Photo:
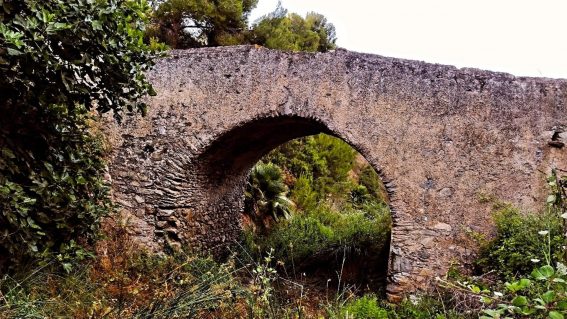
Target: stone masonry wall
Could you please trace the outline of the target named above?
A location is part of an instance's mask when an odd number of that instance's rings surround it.
[[[567,139],[567,81],[538,78],[520,78],[507,74],[403,60],[340,50],[324,54],[287,53],[248,46],[171,51],[148,75],[159,94],[149,100],[149,114],[143,118],[130,118],[120,125],[109,120],[106,130],[113,147],[111,171],[115,200],[131,218],[133,234],[140,242],[156,251],[167,245],[224,251],[240,234],[239,213],[242,208],[245,180],[249,170],[261,156],[280,144],[297,137],[324,132],[340,137],[359,151],[381,175],[390,193],[393,219],[388,291],[393,300],[403,293],[427,288],[430,281],[444,273],[453,259],[467,260],[474,249],[465,235],[466,230],[491,231],[490,205],[480,201],[479,196],[487,195],[511,202],[527,210],[538,210],[543,204],[545,175],[554,166],[567,170],[567,147],[560,147]]]

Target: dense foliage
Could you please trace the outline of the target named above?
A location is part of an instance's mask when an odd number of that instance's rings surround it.
[[[497,216],[497,236],[485,247],[493,251],[484,253],[485,259],[492,258],[491,269],[500,277],[507,278],[505,282],[499,281],[495,283],[457,282],[460,286],[468,289],[474,294],[479,296],[484,305],[482,309],[480,319],[507,318],[539,318],[562,319],[567,315],[567,261],[566,257],[567,235],[564,228],[567,223],[567,176],[560,178],[554,169],[547,181],[550,191],[546,204],[545,213],[523,216],[509,209]]]
[[[489,287],[483,288],[474,284],[460,284],[471,290],[472,293],[478,295],[485,306],[481,313],[480,319],[509,318],[540,318],[563,319],[567,313],[567,266],[563,263],[558,261],[552,266],[552,259],[548,259],[543,266],[536,266],[530,275],[525,277]],[[549,234],[543,234],[544,237]]]
[[[219,264],[211,259],[180,254],[175,256],[149,256],[137,251],[124,228],[112,228],[91,263],[82,263],[71,269],[70,260],[86,255],[82,247],[96,236],[99,219],[112,210],[105,181],[104,144],[96,134],[95,114],[113,111],[114,118],[146,110],[138,98],[153,92],[142,73],[150,67],[152,55],[161,47],[147,37],[153,33],[175,47],[253,43],[286,50],[325,51],[334,47],[334,30],[321,15],[308,14],[305,19],[280,9],[255,23],[252,30],[246,29],[247,15],[257,1],[158,0],[153,29],[148,32],[143,28],[150,14],[149,7],[144,0],[0,0],[0,124],[0,257],[20,258],[55,256],[65,270],[47,265],[29,270],[24,262],[0,279],[0,317],[147,318],[236,318],[446,318],[540,318],[563,319],[567,314],[567,262],[565,253],[567,222],[567,177],[559,178],[555,170],[547,181],[551,191],[543,214],[524,214],[511,206],[499,203],[495,215],[496,237],[482,243],[478,276],[457,273],[453,279],[440,279],[435,296],[413,297],[395,306],[370,295],[356,297],[355,290],[342,282],[342,267],[337,273],[339,282],[329,299],[329,290],[310,292],[302,282],[294,282],[288,277],[280,277],[279,271],[309,261],[322,262],[342,252],[358,252],[370,259],[386,249],[391,225],[386,193],[375,171],[344,142],[322,134],[293,141],[275,150],[252,171],[247,194],[246,213],[253,215],[252,222],[263,226],[260,233],[248,232],[248,245],[258,252],[255,259]],[[236,260],[251,256],[235,255]]]
[[[282,168],[290,185],[290,197],[297,204],[299,209],[306,211],[313,210],[321,203],[325,201],[344,203],[348,201],[352,190],[356,189],[356,182],[349,178],[348,174],[353,169],[357,152],[346,143],[325,133],[291,141],[281,146],[266,156],[266,160]],[[370,173],[374,173],[373,177],[380,183],[380,179],[370,166]],[[382,200],[384,198],[374,198]]]
[[[289,14],[286,10],[279,7],[273,12],[261,18],[253,24],[251,29],[248,25],[248,17],[251,11],[257,5],[257,0],[223,0],[219,1],[203,0],[166,0],[156,2],[156,9],[152,19],[152,24],[147,33],[147,37],[156,37],[173,48],[180,49],[195,47],[247,44],[256,44],[275,49],[297,51],[324,52],[334,48],[336,39],[334,26],[328,22],[323,15],[315,13],[308,13],[305,18],[293,13]]]
[[[261,162],[252,171],[247,194],[256,193],[274,193],[266,187],[286,183],[289,188],[289,198],[293,201],[296,212],[306,216],[325,207],[335,211],[359,209],[361,205],[370,204],[379,204],[387,201],[380,179],[374,170],[363,160],[359,163],[356,159],[358,153],[346,143],[339,139],[325,134],[316,135],[294,140],[282,145],[267,155],[264,159],[267,164]],[[258,173],[259,167],[264,169],[267,165],[272,169],[272,177],[265,176],[263,180],[268,179],[279,182],[270,184],[259,184]],[[280,196],[286,193],[285,185],[281,185],[278,189]]]
[[[247,21],[249,12],[255,8],[258,0],[222,0],[218,1],[204,0],[167,0],[160,3],[152,18],[152,25],[147,34],[156,37],[173,48],[182,48],[208,46],[234,45],[246,43],[246,35],[248,31]]]
[[[58,253],[57,258],[69,267],[65,261],[81,251],[78,239],[90,240],[96,231],[99,219],[110,211],[111,206],[107,197],[108,189],[102,178],[105,166],[103,159],[104,149],[100,140],[93,135],[92,118],[95,112],[112,112],[118,120],[126,113],[145,112],[145,105],[136,101],[144,95],[153,93],[143,74],[152,64],[152,57],[159,47],[155,44],[147,45],[143,43],[144,27],[150,8],[144,0],[77,1],[47,0],[2,0],[0,4],[0,113],[0,223],[0,251],[3,256],[35,257]]]
[[[265,46],[269,48],[292,51],[321,52],[325,52],[335,48],[336,36],[335,29],[333,25],[327,21],[323,15],[312,12],[308,13],[304,18],[297,14],[288,12],[279,7],[273,12],[258,20],[253,26],[251,34],[251,42]]]
[[[559,260],[564,253],[564,237],[562,220],[554,213],[546,212],[540,215],[536,214],[522,215],[519,210],[509,205],[505,205],[494,213],[494,219],[497,229],[497,236],[483,246],[480,252],[480,256],[477,262],[484,272],[497,269],[499,274],[509,279],[516,277],[529,275],[533,269],[534,263],[530,260],[545,260],[546,250],[541,246],[542,238],[539,232],[545,230],[550,232],[550,246],[551,254]]]
[[[364,297],[348,301],[345,305],[341,310],[341,317],[351,319],[388,319],[388,312],[380,306],[378,301],[376,297],[368,296],[362,296]]]
[[[496,201],[492,204],[495,210],[493,217],[497,231],[496,236],[487,241],[481,241],[480,254],[476,262],[482,272],[495,271],[505,279],[512,279],[523,276],[528,276],[534,268],[533,260],[563,260],[567,257],[565,249],[565,239],[567,235],[565,231],[566,220],[560,216],[567,211],[565,189],[567,179],[560,179],[554,170],[547,181],[550,192],[546,204],[546,208],[543,212],[527,214],[509,204]],[[548,232],[549,242],[543,245],[540,232]],[[543,249],[545,245],[549,249]]]
[[[391,221],[389,211],[386,205],[375,203],[369,203],[358,209],[349,209],[338,212],[327,206],[323,206],[315,211],[296,213],[290,219],[278,223],[267,236],[259,238],[253,243],[257,251],[268,251],[270,247],[274,249],[274,257],[288,265],[294,264],[299,265],[325,261],[340,260],[346,251],[350,254],[359,253],[367,255],[380,255],[383,250],[388,248]],[[381,260],[382,264],[386,264],[386,260]]]

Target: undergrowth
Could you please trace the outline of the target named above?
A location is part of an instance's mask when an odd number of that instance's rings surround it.
[[[498,209],[494,216],[497,233],[492,240],[482,243],[480,259],[477,261],[483,271],[482,275],[471,277],[463,276],[457,279],[440,280],[441,285],[451,293],[460,295],[469,300],[474,299],[479,301],[475,308],[481,319],[502,318],[539,318],[562,319],[567,315],[567,271],[565,247],[567,243],[566,236],[567,222],[567,203],[566,198],[567,176],[560,178],[555,169],[547,180],[549,192],[546,202],[545,210],[541,213],[523,214],[509,205],[497,204]]]
[[[252,234],[247,235],[247,244],[258,253],[274,248],[276,259],[283,261],[287,264],[298,263],[307,259],[317,259],[317,257],[342,254],[343,250],[356,251],[363,253],[374,253],[382,251],[388,243],[390,231],[391,218],[390,213],[386,205],[371,203],[360,209],[352,209],[340,213],[326,207],[322,207],[316,211],[304,214],[295,214],[289,219],[278,223],[267,235],[256,237]]]
[[[500,204],[493,218],[496,226],[497,234],[495,238],[481,246],[480,254],[477,264],[482,272],[494,271],[504,279],[509,279],[530,274],[534,266],[533,260],[545,260],[546,250],[543,245],[541,236],[539,232],[545,230],[550,232],[550,253],[554,260],[560,260],[564,253],[565,238],[562,232],[563,222],[556,211],[548,211],[538,214],[523,214],[516,208],[508,204]]]
[[[398,304],[389,304],[377,294],[362,294],[360,288],[345,281],[347,251],[361,254],[367,258],[384,247],[389,233],[390,216],[386,205],[366,202],[354,202],[339,212],[322,204],[318,210],[295,215],[274,225],[270,232],[259,236],[249,233],[243,248],[221,264],[207,256],[199,256],[178,251],[175,255],[157,255],[144,252],[131,241],[124,221],[110,222],[104,226],[106,238],[97,244],[95,256],[64,272],[55,261],[43,265],[32,264],[0,277],[0,318],[291,318],[326,318],[347,319],[370,318],[413,318],[458,319],[537,318],[563,319],[567,314],[567,264],[565,258],[567,208],[564,195],[567,178],[560,179],[555,173],[548,180],[550,192],[544,211],[537,214],[525,214],[508,204],[496,203],[494,217],[497,232],[493,238],[479,242],[481,246],[477,274],[460,274],[455,266],[432,287],[433,293],[428,295],[412,295]],[[301,270],[309,260],[324,261],[323,256],[338,256],[342,254],[342,261],[332,284],[336,286],[319,289],[308,282]],[[301,273],[300,277],[288,275],[289,269]]]
[[[180,253],[175,256],[159,256],[142,251],[129,241],[125,229],[119,229],[111,233],[108,239],[99,244],[97,257],[86,263],[79,264],[70,272],[61,272],[59,268],[50,264],[34,269],[24,269],[0,278],[0,318],[200,318],[199,314],[210,309],[220,309],[229,300],[240,294],[240,289],[234,278],[235,269],[231,263],[219,264],[207,257],[192,256]]]

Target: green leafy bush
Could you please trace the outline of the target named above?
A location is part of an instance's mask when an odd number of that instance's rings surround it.
[[[524,278],[510,282],[506,282],[500,291],[492,291],[488,289],[481,290],[473,286],[469,288],[479,295],[486,307],[482,312],[481,319],[486,319],[501,318],[505,316],[511,318],[540,318],[563,319],[567,313],[567,266],[558,262],[556,268],[548,264],[534,269],[531,274],[530,279]]]
[[[478,318],[477,315],[471,312],[465,313],[458,310],[456,305],[450,300],[450,296],[439,295],[435,297],[425,295],[418,297],[414,296],[410,299],[404,299],[400,303],[394,304],[379,299],[372,294],[352,299],[342,300],[345,296],[341,294],[333,304],[328,304],[326,308],[328,317],[337,319],[354,318],[369,318],[412,319],[453,319]]]
[[[271,248],[275,249],[275,257],[281,260],[301,260],[307,257],[325,250],[335,241],[335,235],[333,229],[323,224],[317,218],[310,216],[306,216],[294,215],[289,221],[280,223],[264,240],[259,239],[264,243],[260,245],[260,251],[265,251]]]
[[[380,307],[377,299],[375,296],[365,295],[365,296],[352,300],[348,302],[342,307],[341,312],[341,318],[350,319],[388,319],[388,311]]]
[[[313,182],[313,178],[302,174],[295,181],[293,185],[293,190],[292,199],[296,204],[297,210],[306,211],[312,211],[316,209],[318,204],[318,200],[319,194],[312,188]]]
[[[275,249],[274,255],[277,259],[289,262],[293,261],[298,262],[306,258],[314,258],[318,256],[327,256],[339,253],[345,249],[352,251],[368,251],[379,252],[387,245],[389,238],[391,221],[388,206],[377,204],[368,204],[360,210],[352,209],[345,212],[338,212],[326,207],[322,207],[314,212],[303,214],[295,214],[289,220],[280,222],[267,235],[254,240],[259,251],[267,251],[271,248]]]
[[[555,212],[545,212],[541,214],[521,214],[519,210],[509,205],[505,205],[493,214],[497,232],[496,237],[481,248],[480,256],[477,262],[484,272],[497,269],[498,274],[505,278],[529,275],[534,266],[533,260],[545,260],[545,244],[539,234],[540,231],[550,231],[550,246],[551,254],[557,256],[564,253],[563,247],[564,243],[562,222]]]
[[[152,58],[160,46],[155,44],[147,45],[143,43],[144,25],[149,8],[144,0],[79,1],[47,0],[43,1],[23,0],[0,0],[0,115],[0,214],[0,254],[14,263],[18,258],[43,257],[53,254],[68,270],[71,259],[85,257],[81,248],[95,237],[100,218],[111,211],[107,188],[102,177],[105,171],[103,143],[93,134],[95,110],[102,113],[112,111],[115,118],[119,119],[127,112],[145,112],[145,105],[137,102],[144,95],[154,93],[143,74],[152,64]]]
[[[332,225],[337,235],[337,240],[342,244],[358,249],[362,249],[366,247],[373,247],[386,245],[389,238],[391,227],[391,216],[388,206],[382,203],[368,202],[361,206],[360,208],[348,210],[340,215]]]
[[[543,252],[544,260],[531,260],[532,265],[540,264],[540,266],[534,266],[530,275],[521,277],[502,283],[493,284],[487,287],[464,281],[457,281],[457,284],[449,284],[454,287],[468,289],[473,294],[477,295],[484,305],[480,315],[480,319],[505,318],[540,318],[563,319],[567,313],[567,266],[552,255],[550,253],[551,235],[549,231],[541,231],[537,234],[540,238],[540,246]]]
[[[455,282],[441,280],[453,291],[466,291],[478,297],[485,306],[481,308],[480,319],[511,318],[540,318],[563,319],[567,314],[567,267],[565,263],[565,247],[567,240],[564,228],[567,217],[567,208],[565,204],[565,190],[567,177],[559,178],[554,170],[547,180],[551,193],[546,200],[546,210],[544,214],[523,215],[508,205],[504,205],[495,215],[497,230],[496,238],[483,247],[482,258],[480,264],[494,272],[497,276],[507,280],[486,283],[475,279],[460,279]]]

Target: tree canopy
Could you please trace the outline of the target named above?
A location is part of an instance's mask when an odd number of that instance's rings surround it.
[[[149,36],[154,36],[174,48],[180,48],[242,44],[246,42],[245,37],[247,30],[248,15],[252,9],[256,7],[258,0],[167,0],[158,5],[152,19],[153,23],[149,31]]]
[[[152,26],[148,32],[148,36],[156,37],[173,48],[181,49],[192,47],[215,46],[246,44],[258,44],[269,48],[294,51],[316,51],[325,52],[335,47],[336,36],[334,27],[323,15],[312,12],[303,17],[294,13],[289,13],[279,5],[273,12],[261,18],[248,28],[248,17],[251,10],[255,8],[258,0],[224,0],[220,1],[200,0],[167,0],[157,3],[152,20]]]
[[[263,17],[253,25],[251,42],[271,48],[294,51],[325,52],[335,48],[336,36],[335,28],[323,15],[313,12],[308,13],[305,18],[295,13],[288,13],[285,9],[278,7],[275,11]]]

